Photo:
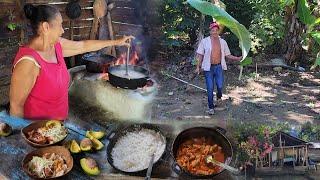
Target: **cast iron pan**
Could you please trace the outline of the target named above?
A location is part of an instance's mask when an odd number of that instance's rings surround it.
[[[145,75],[145,77],[141,78],[137,78],[129,76],[130,77],[122,77],[115,75],[116,71],[122,71],[126,69],[126,65],[117,65],[113,66],[110,66],[108,71],[109,73],[109,78],[110,84],[114,85],[112,86],[128,89],[136,89],[140,87],[144,87],[146,85],[149,78],[149,71],[146,69],[140,66],[130,65],[128,65],[128,74],[130,74],[130,72],[135,71],[141,73]]]
[[[124,174],[136,175],[141,176],[145,176],[147,169],[147,168],[143,170],[140,171],[130,172],[123,171],[114,166],[114,165],[111,153],[115,145],[118,140],[119,139],[124,136],[129,132],[138,131],[144,129],[148,129],[153,130],[163,136],[166,144],[165,150],[164,151],[160,157],[154,164],[154,170],[164,155],[166,150],[167,150],[167,140],[163,133],[159,130],[159,128],[153,125],[149,124],[136,124],[125,127],[117,129],[116,132],[111,132],[109,136],[108,135],[109,143],[107,147],[107,159],[110,165],[116,170]]]
[[[219,129],[219,127],[212,128],[204,127],[196,127],[188,129],[187,129],[178,134],[173,143],[171,151],[171,154],[174,160],[174,162],[172,165],[172,170],[176,172],[180,176],[191,178],[200,179],[212,179],[216,176],[224,171],[225,171],[225,169],[218,173],[217,173],[210,175],[196,175],[191,173],[184,169],[177,163],[176,158],[178,149],[181,144],[187,140],[192,138],[207,137],[212,138],[215,143],[219,145],[222,149],[225,155],[226,163],[227,164],[229,165],[232,159],[233,155],[233,150],[231,144],[228,139],[227,139],[223,133],[224,129]]]
[[[93,73],[102,73],[103,71],[107,72],[108,69],[107,69],[111,62],[112,64],[116,59],[116,57],[110,55],[95,53],[91,53],[83,55],[82,59],[85,60],[86,68],[87,71]]]

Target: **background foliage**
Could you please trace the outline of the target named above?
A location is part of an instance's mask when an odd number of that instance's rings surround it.
[[[253,56],[261,53],[266,54],[281,54],[281,46],[283,42],[286,31],[285,20],[285,6],[290,1],[282,0],[270,0],[266,1],[262,0],[222,0],[226,6],[226,10],[230,15],[236,19],[250,31],[252,41],[251,52]],[[163,44],[171,48],[176,53],[183,53],[187,51],[193,51],[196,42],[200,24],[201,14],[184,1],[168,0],[163,0],[163,6],[161,11],[163,24],[162,29],[164,33],[162,38]],[[227,41],[232,53],[236,55],[241,55],[238,40],[234,34],[230,33],[229,29],[225,28],[222,36]],[[308,1],[310,9],[315,15],[319,8],[314,0]],[[205,36],[209,35],[208,26],[211,20],[211,17],[206,16],[204,24],[205,28]],[[311,51],[312,56],[316,57],[317,51]],[[313,49],[318,48],[316,43]]]

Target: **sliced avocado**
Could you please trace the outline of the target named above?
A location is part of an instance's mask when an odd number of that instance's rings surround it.
[[[83,158],[80,160],[80,164],[85,173],[87,173],[89,175],[97,175],[101,172],[100,171],[95,160],[91,158],[87,157],[88,158]]]
[[[60,121],[56,120],[51,120],[46,123],[46,127],[56,127],[60,128],[62,125]]]
[[[5,136],[3,137],[9,136],[12,132],[12,127],[10,126],[6,123],[4,123],[0,122],[0,136]]]
[[[70,151],[73,153],[77,153],[81,152],[81,148],[80,147],[76,141],[77,140],[72,140],[71,143],[70,147]]]
[[[80,147],[82,151],[87,151],[91,150],[91,149],[93,145],[92,146],[92,141],[88,138],[84,138],[80,143]]]
[[[91,139],[93,146],[94,149],[99,150],[103,148],[104,147],[103,143],[101,143],[98,139],[92,138],[94,139]]]
[[[100,139],[106,134],[104,132],[100,131],[87,131],[86,134],[86,136],[90,139],[94,138],[96,139]]]

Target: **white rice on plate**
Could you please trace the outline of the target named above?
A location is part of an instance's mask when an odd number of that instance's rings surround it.
[[[133,172],[142,170],[148,168],[149,163],[151,159],[152,154],[155,153],[154,162],[158,161],[165,150],[166,145],[164,137],[159,133],[153,130],[147,129],[143,129],[139,131],[128,132],[125,136],[118,139],[111,153],[113,161],[114,166],[123,171],[128,172]]]

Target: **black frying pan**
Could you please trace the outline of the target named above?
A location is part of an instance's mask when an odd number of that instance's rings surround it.
[[[115,131],[117,132],[111,132],[108,138],[109,139],[109,143],[107,147],[107,159],[110,165],[116,170],[120,172],[125,174],[136,175],[144,176],[146,174],[147,168],[143,170],[134,172],[126,172],[121,170],[114,166],[114,165],[111,153],[115,145],[120,138],[126,135],[126,133],[131,132],[138,131],[144,129],[148,129],[156,131],[158,133],[164,137],[165,142],[166,146],[164,151],[159,159],[154,163],[154,167],[158,165],[160,163],[159,162],[164,155],[167,148],[167,140],[163,133],[161,132],[159,128],[153,125],[149,124],[133,124],[135,125],[131,125],[124,128],[120,128]]]
[[[82,58],[85,62],[86,66],[86,70],[89,72],[94,73],[98,73],[107,72],[108,69],[107,69],[110,65],[110,63],[113,63],[116,59],[116,57],[110,55],[95,53],[90,53],[82,56]]]

